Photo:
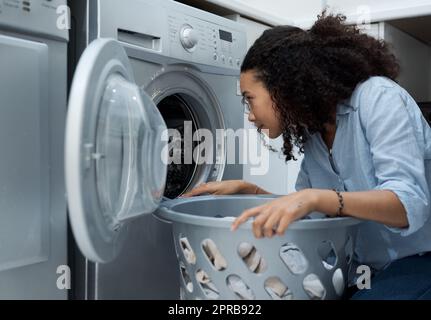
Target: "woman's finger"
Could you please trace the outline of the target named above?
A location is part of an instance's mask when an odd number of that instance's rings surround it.
[[[181,197],[191,197],[199,195],[206,193],[210,193],[213,187],[210,184],[206,183],[204,184],[202,184],[188,192],[182,195]]]
[[[281,218],[278,226],[276,232],[279,236],[282,236],[288,227],[291,222],[292,222],[292,218],[290,215],[286,214],[281,217]]]
[[[278,225],[283,213],[280,209],[276,208],[268,218],[265,223],[263,227],[263,230],[264,236],[269,238],[273,237],[276,228],[274,228]]]
[[[238,226],[246,221],[251,217],[257,215],[265,206],[266,205],[262,205],[260,206],[245,210],[241,215],[236,218],[231,227],[231,230],[234,231],[238,228]]]
[[[266,222],[267,220],[270,216],[272,212],[271,208],[266,208],[262,209],[262,210],[257,216],[253,222],[252,226],[253,234],[254,234],[256,238],[261,238],[263,235],[263,226]]]

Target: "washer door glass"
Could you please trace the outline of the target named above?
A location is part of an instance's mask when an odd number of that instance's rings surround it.
[[[116,40],[98,39],[91,44],[82,55],[74,76],[70,95],[66,134],[66,183],[68,198],[70,220],[76,241],[85,256],[94,262],[108,262],[114,259],[119,253],[127,235],[127,225],[134,218],[151,213],[158,207],[163,195],[166,181],[168,152],[167,141],[163,136],[167,129],[165,122],[151,99],[135,84],[129,60],[124,50]]]

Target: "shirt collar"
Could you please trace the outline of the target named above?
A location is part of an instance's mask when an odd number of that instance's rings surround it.
[[[344,100],[337,104],[337,109],[336,111],[337,115],[343,115],[348,114],[353,111],[356,111],[358,107],[355,105],[351,103],[351,98]]]

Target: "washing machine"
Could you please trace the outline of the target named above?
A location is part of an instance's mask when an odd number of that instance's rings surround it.
[[[173,242],[170,224],[159,220],[151,214],[162,201],[175,198],[203,182],[242,178],[242,166],[239,162],[239,144],[235,146],[236,162],[228,163],[225,129],[237,130],[243,128],[243,111],[239,86],[240,65],[246,52],[246,37],[244,28],[236,22],[169,0],[108,0],[94,1],[75,0],[70,2],[72,13],[72,29],[70,35],[69,61],[71,74],[65,151],[67,190],[69,217],[73,231],[70,235],[70,247],[69,262],[73,266],[72,287],[72,299],[179,299],[180,271]],[[198,137],[189,143],[193,150],[199,150],[200,132],[210,132],[212,141],[212,161],[200,162],[199,153],[187,161],[165,165],[164,161],[169,155],[169,140],[158,139],[168,128],[180,133],[180,142],[185,150],[186,137]],[[188,157],[184,151],[180,159]]]

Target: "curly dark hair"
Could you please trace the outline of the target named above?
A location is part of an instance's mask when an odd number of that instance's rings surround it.
[[[318,132],[325,133],[324,123],[335,123],[334,116],[337,104],[350,97],[357,85],[372,76],[385,76],[394,80],[399,74],[399,65],[397,60],[390,50],[389,45],[382,40],[377,40],[360,32],[358,27],[344,24],[346,17],[340,14],[328,14],[323,11],[311,29],[307,31],[291,26],[279,26],[266,30],[255,42],[246,55],[241,67],[241,72],[254,71],[256,75],[257,80],[261,81],[270,94],[282,125],[284,143],[283,150],[286,160],[296,160],[293,154],[293,145],[297,146],[302,154],[308,135]]]

